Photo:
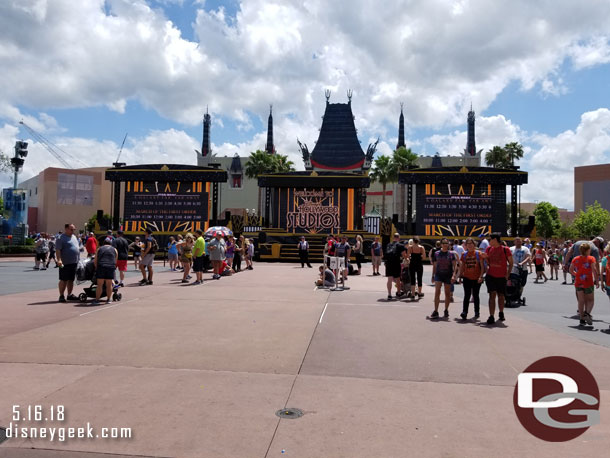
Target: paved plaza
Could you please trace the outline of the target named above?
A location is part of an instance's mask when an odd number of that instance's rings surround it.
[[[57,303],[56,269],[34,272],[28,259],[0,261],[0,387],[0,428],[10,425],[14,407],[41,406],[46,416],[54,406],[64,405],[65,421],[22,422],[20,426],[80,427],[89,423],[97,432],[103,428],[131,428],[132,439],[88,438],[60,440],[11,438],[0,445],[0,457],[21,458],[92,458],[132,456],[171,457],[494,457],[547,457],[604,456],[610,448],[610,300],[597,291],[593,329],[579,330],[573,288],[554,281],[526,286],[527,307],[506,310],[507,321],[490,327],[459,319],[462,288],[457,285],[449,319],[429,320],[433,296],[430,285],[424,287],[425,297],[417,302],[386,300],[385,278],[370,276],[370,263],[363,267],[364,275],[348,277],[349,290],[335,292],[313,288],[316,271],[291,264],[255,264],[255,269],[213,282],[208,273],[202,286],[180,284],[180,275],[157,263],[154,286],[135,286],[140,274],[130,272],[121,302],[97,307]],[[517,375],[537,359],[552,355],[570,356],[584,364],[595,375],[601,391],[601,423],[567,444],[544,442],[529,434],[520,424],[513,409],[513,392]],[[300,408],[305,414],[299,419],[279,419],[275,413],[284,408]],[[487,293],[482,293],[481,319],[487,319]],[[429,266],[423,280],[430,282]]]

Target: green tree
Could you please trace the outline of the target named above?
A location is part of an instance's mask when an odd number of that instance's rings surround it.
[[[537,204],[536,208],[534,209],[535,223],[537,233],[545,239],[553,237],[560,228],[561,224],[557,207],[549,203],[544,201]]]
[[[274,168],[273,163],[272,156],[266,152],[258,149],[256,152],[252,152],[245,167],[245,173],[247,177],[253,179],[257,178],[261,175],[273,172]],[[261,215],[261,187],[258,187],[258,214]]]
[[[397,171],[406,170],[413,168],[418,167],[418,158],[417,154],[413,153],[410,148],[401,147],[393,152],[392,160],[397,170]],[[404,223],[405,207],[405,186],[402,182],[400,185],[400,221]]]
[[[514,166],[516,161],[523,158],[524,153],[523,146],[517,142],[512,142],[505,145],[503,149],[504,149],[506,157],[511,166]]]
[[[397,177],[397,170],[396,163],[388,156],[382,155],[376,158],[373,166],[370,171],[369,176],[372,182],[378,182],[382,184],[382,219],[385,218],[385,213],[386,189],[387,183],[396,181]]]
[[[593,205],[587,205],[586,211],[580,211],[573,221],[572,225],[578,236],[585,239],[588,239],[594,236],[597,236],[604,232],[610,222],[610,213],[605,209],[596,201]]]
[[[487,165],[491,167],[505,169],[514,166],[516,160],[523,158],[524,153],[522,145],[516,142],[507,143],[504,147],[495,146],[486,153],[485,158]]]
[[[102,221],[98,221],[97,216],[97,214],[94,214],[88,221],[86,224],[86,230],[89,231],[94,231],[95,229],[95,223],[98,222],[101,229],[102,228],[107,227],[111,227],[112,225],[112,219],[111,215],[107,214],[104,214],[103,217]]]
[[[506,160],[505,152],[501,146],[495,146],[487,152],[485,156],[485,161],[488,166],[496,168],[505,168]]]
[[[271,164],[273,173],[284,173],[291,172],[295,171],[294,164],[292,161],[288,160],[288,156],[279,154],[275,154],[271,156]]]
[[[560,226],[556,233],[558,238],[564,240],[575,240],[578,236],[576,229],[570,224],[563,222],[562,221]]]

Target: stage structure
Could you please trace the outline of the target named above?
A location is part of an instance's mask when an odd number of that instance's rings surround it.
[[[528,174],[515,167],[511,169],[499,169],[488,167],[462,167],[426,168],[399,172],[399,183],[407,185],[407,203],[412,201],[412,185],[415,185],[416,219],[414,224],[412,204],[407,207],[407,231],[422,236],[436,237],[445,236],[452,238],[476,237],[496,232],[507,235],[506,194],[506,186],[511,185],[511,221],[510,236],[517,236],[519,230],[517,222],[519,187],[528,182]]]
[[[310,260],[321,261],[323,243],[328,234],[346,234],[353,243],[357,232],[366,236],[362,230],[366,199],[366,190],[370,185],[368,174],[377,143],[370,144],[365,154],[358,139],[351,105],[352,91],[347,92],[348,103],[330,103],[330,91],[326,91],[326,106],[318,139],[311,153],[305,143],[297,140],[303,159],[305,171],[262,175],[258,179],[258,186],[264,189],[266,198],[264,209],[266,228],[257,235],[261,259],[284,261],[298,261],[297,244],[301,235],[305,235],[310,244]]]
[[[106,171],[105,179],[113,182],[113,228],[118,230],[121,213],[121,196],[122,200],[123,229],[127,233],[141,233],[147,228],[151,228],[156,234],[173,234],[191,232],[197,229],[207,230],[211,220],[216,221],[218,214],[218,183],[227,182],[227,172],[219,169],[189,165],[164,164],[147,164],[113,168]]]
[[[278,174],[260,175],[259,186],[270,189],[272,204],[269,209],[269,228],[281,229],[293,234],[337,234],[342,232],[362,229],[362,219],[364,208],[364,192],[370,183],[368,176],[357,173],[314,172],[295,172],[287,174]]]

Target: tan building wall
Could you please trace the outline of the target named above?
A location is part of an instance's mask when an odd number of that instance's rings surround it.
[[[586,210],[587,205],[592,205],[596,200],[605,209],[610,211],[610,164],[598,164],[594,165],[583,166],[574,168],[574,211],[576,215],[581,211]],[[606,239],[610,238],[610,225],[602,234]]]
[[[54,233],[62,231],[66,222],[74,223],[78,229],[84,229],[86,222],[101,208],[106,214],[111,212],[111,183],[104,179],[105,166],[96,168],[72,169],[47,168],[34,177],[20,184],[21,188],[28,190],[28,197],[31,189],[34,191],[28,201],[28,208],[36,208],[36,226],[32,228],[39,232],[47,232]],[[65,178],[80,177],[83,182],[77,184],[73,193],[69,190],[62,191],[60,187],[60,176]],[[89,181],[91,185],[91,190],[78,188],[89,188]]]

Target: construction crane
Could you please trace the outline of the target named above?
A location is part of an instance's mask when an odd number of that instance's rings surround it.
[[[39,133],[22,121],[18,122],[29,132],[36,141],[40,143],[66,168],[73,169],[74,165],[69,163],[66,158],[72,161],[72,162],[76,161],[81,163],[85,167],[89,167],[86,163],[74,156],[66,152]]]
[[[114,167],[118,168],[123,166],[127,164],[123,163],[120,163],[119,160],[125,143],[128,133],[126,133],[123,140],[116,160],[113,164]]]

